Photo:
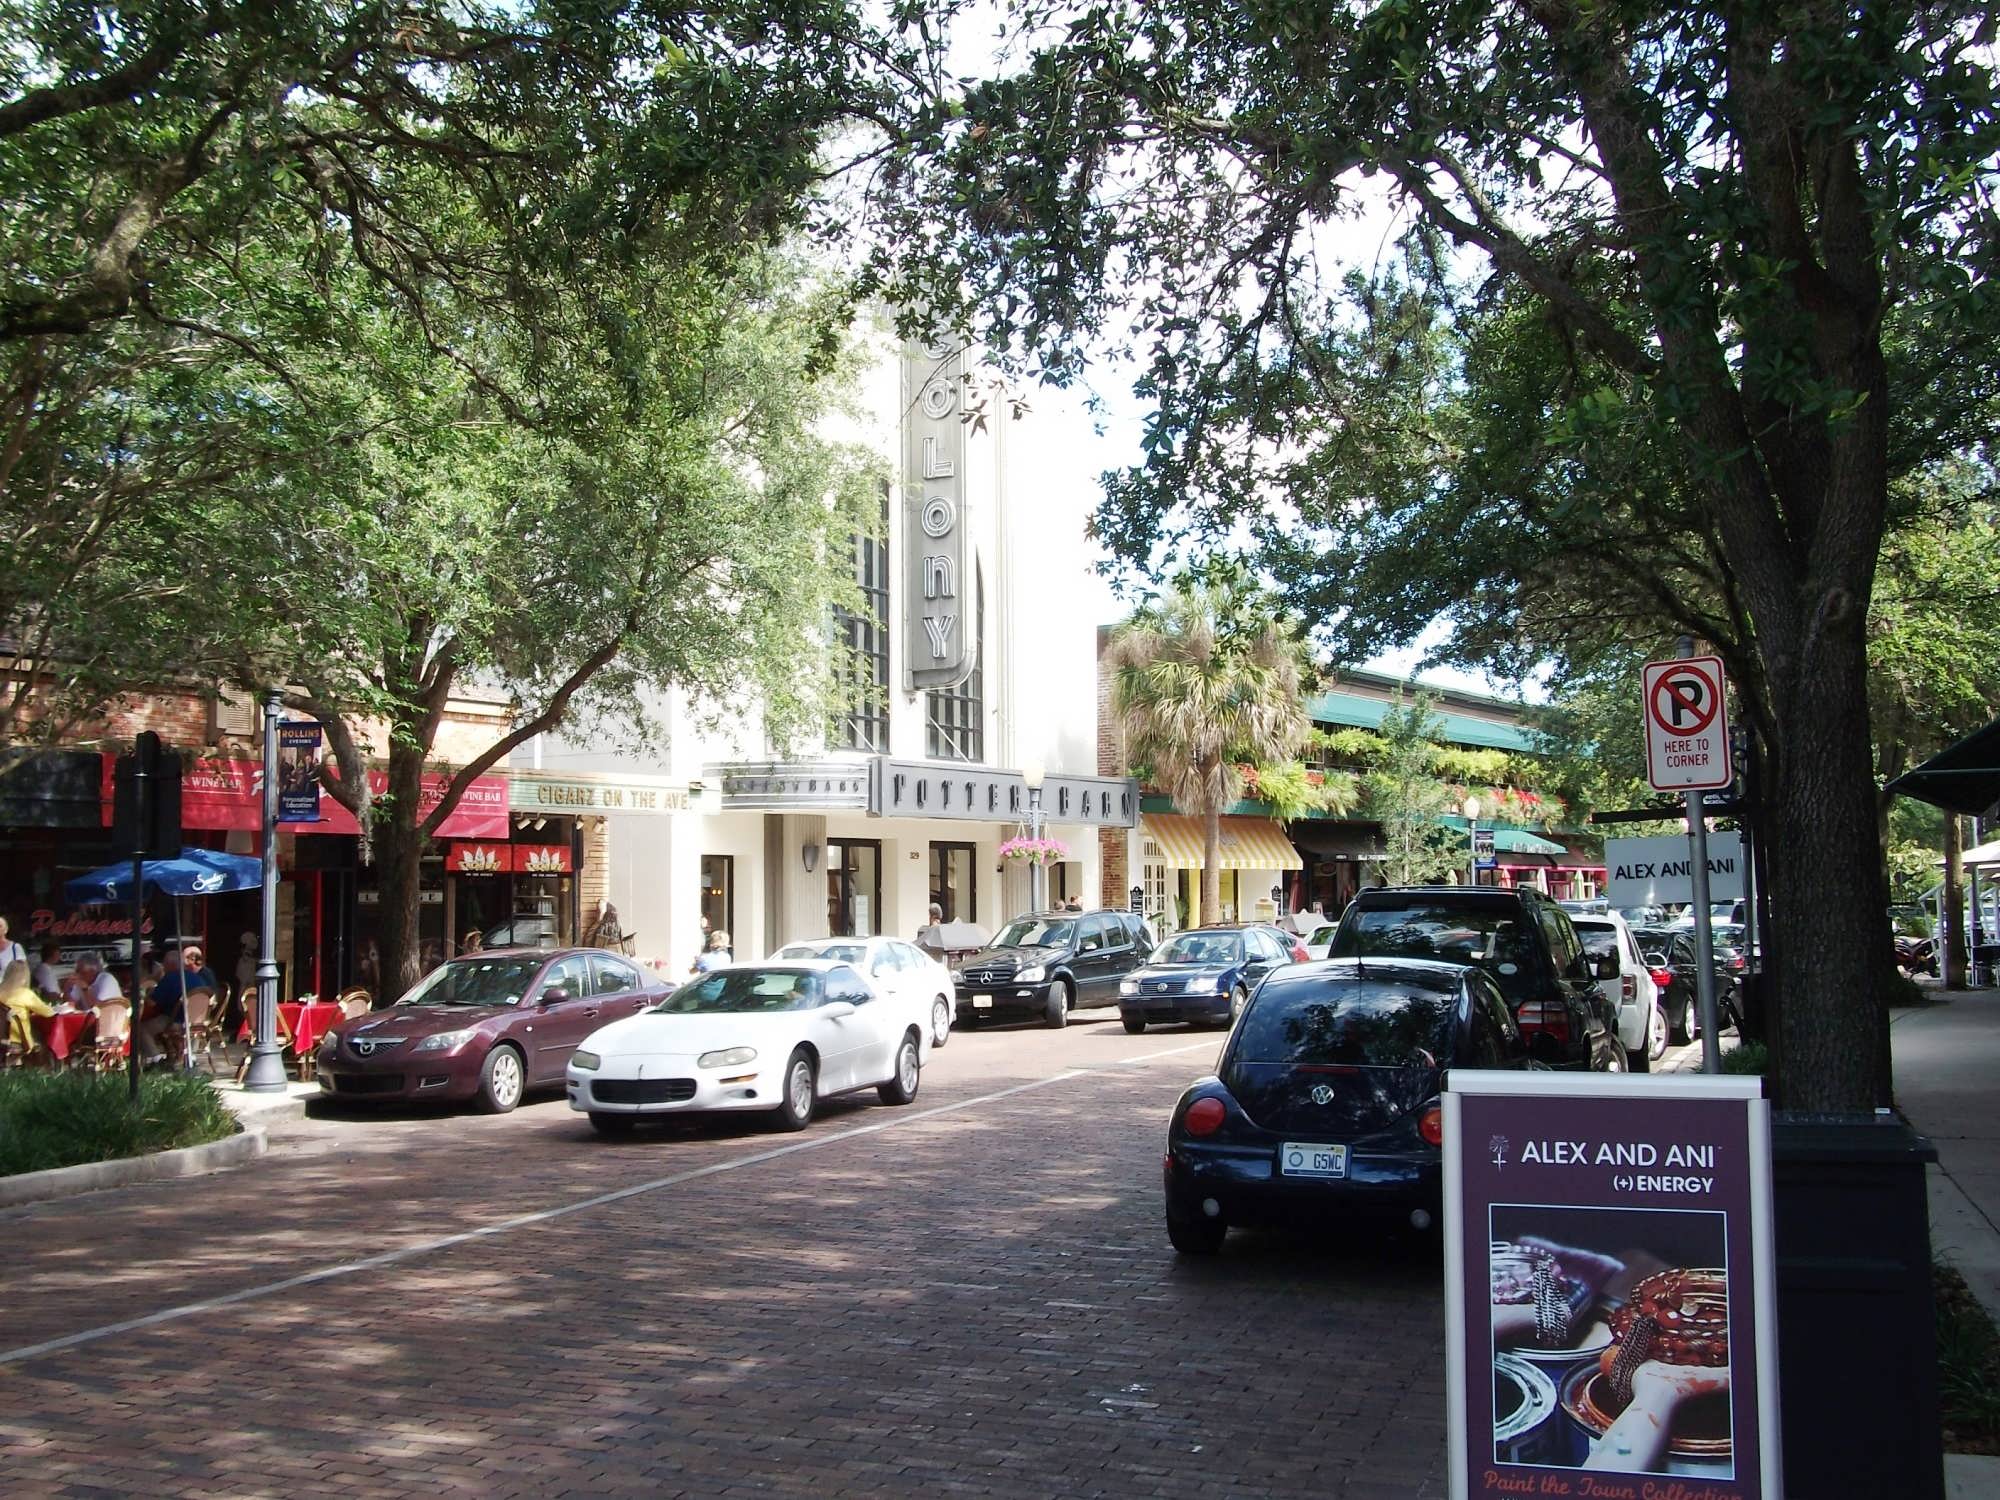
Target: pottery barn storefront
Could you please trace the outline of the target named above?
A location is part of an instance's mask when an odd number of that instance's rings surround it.
[[[719,812],[704,820],[719,851],[726,843],[735,866],[758,869],[756,942],[737,925],[738,956],[756,947],[766,952],[792,939],[825,935],[915,934],[935,902],[950,920],[974,922],[991,931],[1028,907],[1028,865],[1000,858],[1000,844],[1032,827],[1039,807],[1043,832],[1067,845],[1067,856],[1048,867],[1050,900],[1073,896],[1093,906],[1099,901],[1096,829],[1133,827],[1138,819],[1138,787],[1128,779],[1051,774],[1036,789],[1022,770],[876,757],[865,759],[715,764],[704,769],[704,784],[717,789]],[[738,909],[752,905],[738,890]]]

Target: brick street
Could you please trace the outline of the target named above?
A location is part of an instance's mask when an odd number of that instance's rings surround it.
[[[889,1110],[868,1094],[830,1104],[804,1136],[779,1136],[747,1122],[686,1122],[604,1142],[558,1098],[534,1098],[514,1115],[345,1115],[296,1123],[260,1163],[209,1179],[120,1190],[0,1214],[8,1295],[0,1348],[23,1349],[388,1254],[389,1262],[157,1321],[0,1364],[0,1491],[7,1495],[698,1496],[938,1493],[1005,1496],[1424,1496],[1442,1494],[1442,1310],[1434,1251],[1236,1235],[1216,1264],[1178,1263],[1160,1225],[1158,1163],[1172,1099],[1212,1062],[1221,1034],[1169,1029],[1134,1038],[1103,1023],[962,1033],[932,1059],[916,1106]]]

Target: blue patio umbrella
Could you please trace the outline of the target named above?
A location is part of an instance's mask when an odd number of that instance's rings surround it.
[[[174,897],[208,895],[259,888],[263,877],[260,859],[199,848],[188,848],[178,857],[143,861],[140,866],[141,889]],[[128,902],[132,896],[132,866],[129,862],[105,866],[65,882],[64,890],[67,901],[79,905]],[[174,941],[179,946],[178,901],[173,903]],[[192,1067],[192,1027],[187,1035],[188,1063]]]

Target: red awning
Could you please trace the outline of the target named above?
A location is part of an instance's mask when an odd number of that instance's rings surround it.
[[[183,829],[190,830],[255,831],[261,827],[261,767],[255,760],[230,758],[198,758],[184,766],[181,784]],[[436,832],[441,836],[469,839],[507,839],[509,831],[507,778],[492,774],[476,777]],[[356,834],[359,829],[352,815],[330,795],[321,794],[321,818],[316,822],[283,822],[279,827],[290,833]],[[450,782],[450,773],[430,772],[423,775],[418,810],[421,818],[437,805]],[[102,757],[102,824],[110,827],[114,755]],[[370,785],[378,794],[387,788],[386,771],[370,770]]]

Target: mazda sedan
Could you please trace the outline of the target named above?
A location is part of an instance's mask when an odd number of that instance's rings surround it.
[[[474,1101],[483,1111],[501,1113],[513,1109],[529,1089],[561,1085],[571,1055],[583,1040],[611,1020],[655,1006],[673,986],[620,956],[597,950],[511,950],[466,955],[441,964],[391,1007],[342,1022],[322,1042],[316,1060],[321,1093],[347,1101]]]
[[[1416,960],[1370,958],[1297,965],[1273,973],[1255,992],[1224,1049],[1217,1073],[1190,1086],[1173,1111],[1164,1166],[1165,1212],[1170,1243],[1183,1254],[1214,1254],[1232,1225],[1282,1225],[1317,1217],[1430,1226],[1441,1207],[1442,1078],[1449,1067],[1516,1068],[1528,1065],[1528,1048],[1496,985],[1478,968]]]

